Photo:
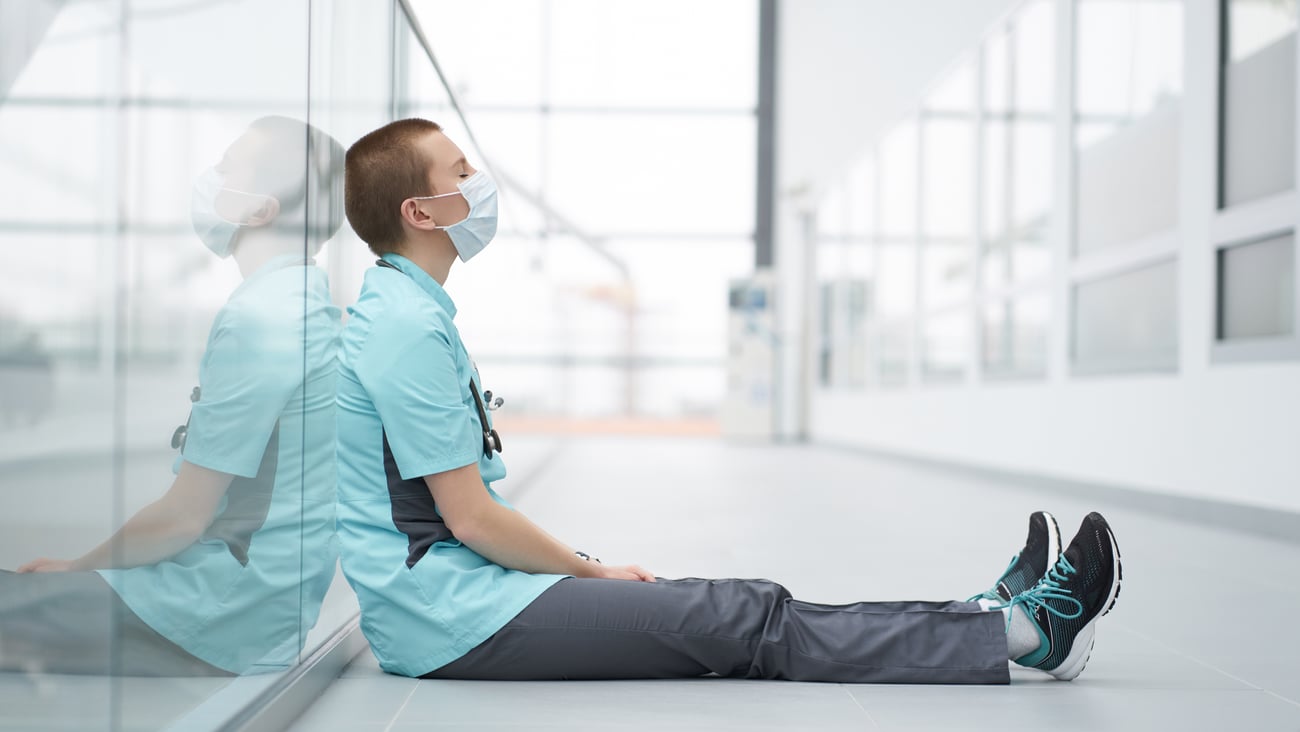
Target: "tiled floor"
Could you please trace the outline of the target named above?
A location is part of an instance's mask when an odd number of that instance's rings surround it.
[[[704,679],[674,681],[508,683],[421,681],[384,675],[368,652],[359,657],[293,728],[297,732],[348,730],[733,730],[774,729],[1011,730],[1300,730],[1300,585],[1300,543],[1279,542],[1123,509],[844,452],[812,447],[729,444],[717,439],[570,438],[542,471],[498,487],[523,511],[569,543],[615,562],[639,562],[662,576],[761,576],[782,581],[800,597],[822,601],[964,597],[989,585],[1022,542],[1027,513],[1043,507],[1056,513],[1067,541],[1088,509],[1102,510],[1116,530],[1125,561],[1125,587],[1114,612],[1100,623],[1094,658],[1078,681],[1063,684],[1036,672],[1014,669],[1011,687],[936,687],[820,684]]]

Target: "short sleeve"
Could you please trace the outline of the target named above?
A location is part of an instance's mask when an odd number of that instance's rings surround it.
[[[272,314],[241,314],[236,311],[219,320],[209,341],[200,373],[200,399],[193,404],[183,456],[186,461],[209,469],[244,477],[256,476],[272,433],[294,391],[302,384],[303,356],[301,333],[288,322],[278,328]]]
[[[414,306],[398,308],[375,322],[355,368],[358,379],[374,404],[401,477],[407,480],[460,468],[477,462],[482,453],[482,437],[477,431],[474,413],[466,403],[459,373],[453,337],[435,310]]]

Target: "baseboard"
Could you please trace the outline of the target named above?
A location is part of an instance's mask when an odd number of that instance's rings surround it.
[[[356,655],[365,648],[366,642],[359,629],[359,615],[354,615],[335,632],[322,642],[318,648],[296,665],[277,674],[257,674],[238,677],[182,717],[166,727],[166,732],[278,732],[285,729],[307,709],[340,674]]]
[[[950,473],[992,480],[1008,487],[1039,493],[1049,493],[1084,499],[1101,501],[1157,515],[1300,544],[1300,513],[1198,497],[1173,495],[1144,488],[1069,479],[1042,474],[1004,469],[960,461],[942,459],[864,446],[825,441],[812,441],[811,445],[839,451],[850,452]]]
[[[273,688],[268,689],[223,726],[217,732],[280,732],[288,727],[312,705],[347,666],[366,646],[366,641],[359,628],[359,614],[350,620],[315,652],[292,670]]]

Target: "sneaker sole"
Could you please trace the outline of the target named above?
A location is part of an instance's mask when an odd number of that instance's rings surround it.
[[[1113,554],[1113,580],[1108,597],[1105,603],[1105,609],[1084,626],[1074,640],[1071,651],[1059,666],[1047,672],[1058,680],[1067,681],[1073,680],[1082,672],[1090,658],[1095,639],[1095,627],[1098,620],[1108,614],[1113,608],[1117,600],[1122,582],[1122,568],[1121,555],[1113,533],[1107,526],[1107,534]]]

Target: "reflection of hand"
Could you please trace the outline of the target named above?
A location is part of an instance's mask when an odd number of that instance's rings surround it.
[[[605,565],[601,565],[601,578],[606,579],[610,579],[636,581],[655,582],[655,578],[654,574],[636,565],[613,566]]]
[[[74,563],[69,560],[64,560],[44,558],[39,558],[24,565],[18,568],[17,573],[54,572],[70,571],[74,569]]]

